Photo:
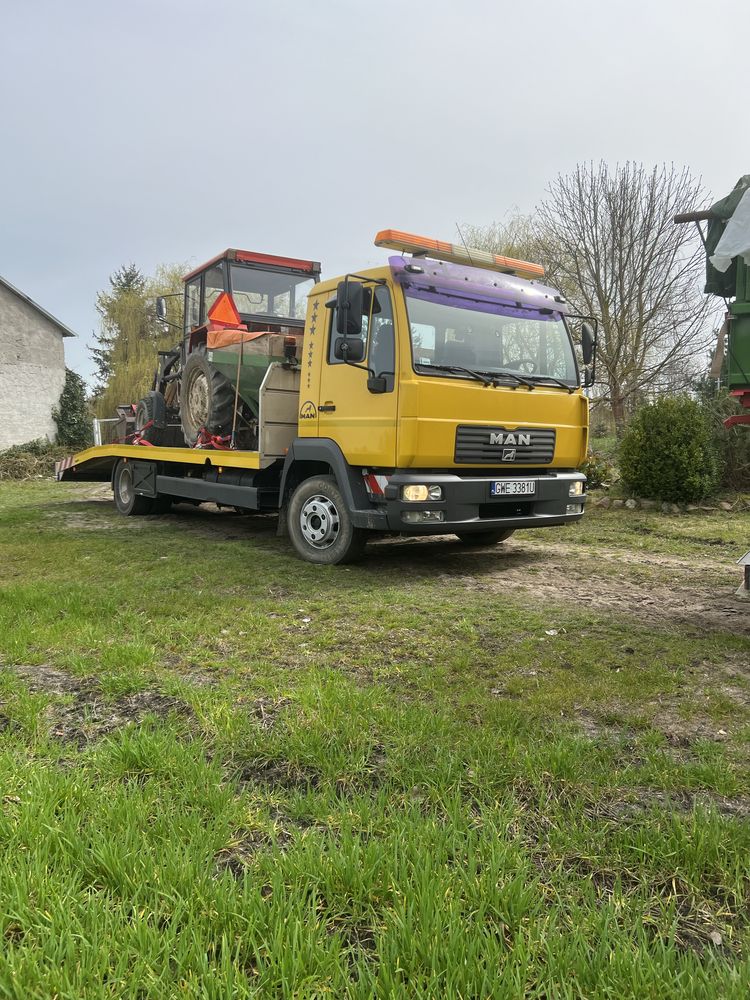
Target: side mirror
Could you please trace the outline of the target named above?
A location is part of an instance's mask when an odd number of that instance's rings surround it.
[[[590,365],[593,359],[595,342],[593,329],[589,323],[583,322],[581,329],[581,344],[583,361],[586,366]]]
[[[167,317],[167,312],[166,299],[162,296],[158,296],[156,299],[156,312],[157,316],[160,321],[166,321]]]
[[[358,363],[362,362],[365,356],[365,342],[359,338],[342,336],[337,338],[334,344],[334,356],[339,360],[349,363]]]
[[[348,278],[338,284],[336,304],[337,314],[336,319],[337,333],[342,337],[357,337],[361,332],[362,328],[364,297],[364,285],[360,282],[349,282]]]

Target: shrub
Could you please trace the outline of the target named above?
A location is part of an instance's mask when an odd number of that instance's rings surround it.
[[[638,410],[627,429],[621,443],[619,456],[621,477],[625,487],[636,495],[677,503],[690,503],[701,499],[712,493],[718,486],[718,463],[713,445],[711,429],[704,410],[698,402],[686,397],[661,399]]]
[[[586,476],[588,481],[588,487],[593,488],[609,487],[616,478],[616,467],[609,457],[598,451],[590,451],[580,469]]]
[[[80,375],[66,368],[65,383],[60,398],[59,405],[53,410],[52,415],[57,427],[57,443],[73,449],[85,448],[93,439],[92,422],[86,398],[84,381]]]

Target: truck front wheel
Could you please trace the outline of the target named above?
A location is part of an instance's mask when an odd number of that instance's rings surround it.
[[[113,478],[113,488],[115,504],[119,512],[127,516],[136,515],[143,515],[152,513],[154,505],[154,499],[135,493],[132,464],[124,460],[120,460],[116,466]]]
[[[299,485],[293,493],[288,509],[288,531],[295,549],[302,558],[312,563],[329,565],[354,561],[362,554],[366,541],[365,530],[354,527],[346,503],[333,477],[322,476],[308,479]]]

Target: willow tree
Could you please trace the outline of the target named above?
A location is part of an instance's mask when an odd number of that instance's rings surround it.
[[[131,263],[115,271],[110,278],[110,288],[98,294],[96,305],[100,318],[100,332],[95,336],[97,346],[91,350],[97,369],[97,384],[94,391],[94,408],[98,417],[113,417],[117,404],[137,402],[150,388],[157,363],[157,352],[171,347],[179,339],[182,320],[181,274],[185,272],[181,265],[161,265],[153,276],[147,277]],[[167,295],[168,318],[173,325],[166,328],[156,315],[155,302],[158,295]]]

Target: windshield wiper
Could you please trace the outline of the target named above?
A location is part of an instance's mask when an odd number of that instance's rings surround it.
[[[535,386],[533,382],[510,371],[489,372],[491,371],[480,371],[456,365],[430,364],[425,364],[421,367],[453,372],[463,372],[473,377],[489,386],[495,387],[499,386],[498,378],[510,378],[515,380],[517,384],[522,384],[533,390]]]
[[[565,389],[571,394],[575,391],[575,387],[555,377],[546,375],[541,375],[537,376],[533,376],[534,380],[538,383],[542,380],[550,382]]]
[[[431,364],[422,364],[423,368],[433,369],[451,372],[463,372],[482,382],[487,385],[493,385],[492,379],[487,377],[482,373],[471,369],[456,365]]]

